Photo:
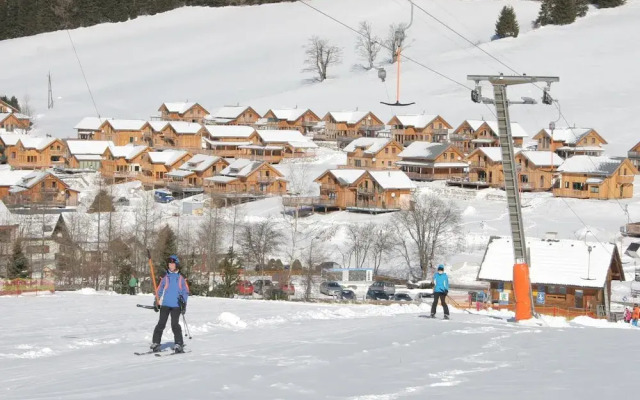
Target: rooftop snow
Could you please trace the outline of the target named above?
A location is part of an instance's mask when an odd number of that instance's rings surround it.
[[[433,161],[443,152],[451,145],[444,143],[435,143],[420,141],[413,142],[399,154],[399,158],[415,158]]]
[[[197,123],[181,121],[172,121],[168,123],[174,130],[178,134],[195,134],[199,133],[203,126]]]
[[[67,140],[66,144],[70,154],[74,155],[83,154],[88,155],[86,154],[102,155],[108,147],[114,146],[113,141],[105,141],[83,140]]]
[[[616,159],[605,156],[593,157],[595,156],[577,155],[565,160],[557,170],[558,172],[577,173],[582,173],[609,176],[615,172],[622,162],[622,159]]]
[[[169,123],[169,121],[150,121],[149,124],[154,132],[161,132]]]
[[[245,177],[264,163],[261,161],[254,161],[246,159],[235,159],[222,171],[221,171],[220,175],[236,177]]]
[[[211,138],[225,138],[229,137],[236,138],[249,138],[255,131],[255,129],[249,126],[231,125],[206,125],[205,128],[208,132]]]
[[[297,130],[256,130],[261,139],[265,143],[287,143],[293,147],[300,148],[314,148],[319,147],[314,142],[304,136]]]
[[[166,102],[162,104],[166,107],[169,112],[183,114],[191,108],[197,103],[193,102]]]
[[[110,119],[110,118],[86,117],[79,122],[79,123],[75,125],[74,129],[78,130],[87,131],[87,130],[94,131],[98,131],[104,122]]]
[[[174,177],[179,177],[183,178],[191,175],[196,173],[194,171],[179,169],[175,170],[174,170],[168,173],[167,176]]]
[[[0,134],[0,138],[5,145],[8,146],[12,146],[16,145],[19,139],[23,138],[27,138],[30,136],[25,134],[6,133],[2,133],[4,134]]]
[[[501,147],[479,147],[481,148],[477,148],[488,157],[491,161],[496,162],[501,162],[502,160],[502,152]],[[514,148],[514,151],[517,155],[518,149]]]
[[[438,117],[438,115],[428,115],[423,114],[419,115],[396,115],[396,117],[404,127],[410,126],[420,129],[425,129],[432,121]]]
[[[184,170],[202,172],[209,168],[214,164],[222,158],[215,156],[200,154],[196,154],[190,159],[179,167],[179,169]]]
[[[133,158],[143,152],[148,147],[143,145],[139,146],[129,144],[124,146],[120,146],[110,145],[109,148],[114,158],[124,158],[128,160]]]
[[[530,238],[526,240],[529,254],[531,259],[530,270],[531,284],[572,285],[570,286],[603,288],[611,260],[615,245],[577,240],[546,240]],[[493,237],[489,243],[477,278],[481,280],[508,281],[513,281],[513,268],[514,262],[513,245],[510,237]],[[588,250],[589,246],[592,250],[590,256]],[[591,280],[586,280],[588,276]]]
[[[31,188],[43,179],[47,177],[51,173],[44,171],[32,171],[32,173],[25,176],[12,187],[10,189],[10,193],[15,193]]]
[[[465,120],[471,126],[474,131],[476,131],[481,128],[482,125],[486,123],[496,136],[499,134],[499,130],[497,121],[471,120]],[[516,122],[511,122],[511,131],[512,137],[517,138],[523,138],[529,136],[522,126]]]
[[[582,138],[593,130],[592,128],[574,128],[569,127],[565,128],[557,128],[553,130],[553,140],[563,142],[566,144],[575,144],[581,140]],[[544,129],[544,131],[550,138],[552,132],[550,129]]]
[[[25,177],[31,174],[34,171],[28,170],[9,170],[5,171],[0,171],[0,186],[4,187],[16,185],[19,182]]]
[[[381,150],[389,143],[391,142],[391,138],[373,138],[361,137],[363,138],[358,138],[349,143],[343,150],[348,153],[353,152],[358,148],[365,148],[364,152],[368,154],[377,154]]]
[[[328,171],[338,180],[341,185],[350,185],[359,179],[362,175],[366,173],[366,171],[362,169],[333,169]]]
[[[554,152],[546,151],[521,151],[520,154],[521,154],[534,164],[539,167],[550,166],[557,166],[561,165],[564,161],[559,155]]]
[[[53,142],[59,139],[56,138],[46,137],[40,137],[26,136],[20,138],[20,142],[21,142],[24,148],[42,150],[49,146]]]
[[[286,120],[290,122],[294,122],[299,119],[302,115],[308,111],[308,109],[299,109],[272,109],[270,110],[275,116],[278,120]]]
[[[379,185],[384,189],[414,189],[416,186],[410,179],[403,171],[391,170],[379,171],[381,170],[370,170],[368,172]]]
[[[225,106],[211,113],[209,117],[212,119],[227,119],[232,120],[238,118],[243,112],[249,108],[248,106]]]
[[[114,130],[119,131],[137,131],[142,129],[145,124],[148,122],[144,120],[133,120],[115,119],[107,120]]]
[[[167,166],[171,166],[187,154],[187,151],[175,150],[166,150],[168,151],[156,152],[149,152],[148,154],[151,162],[156,164],[159,163],[164,164]]]
[[[349,124],[356,124],[366,116],[369,113],[365,111],[349,111],[345,112],[329,112],[332,118],[337,122],[343,122]]]

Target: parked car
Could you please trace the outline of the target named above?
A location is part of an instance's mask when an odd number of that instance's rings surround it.
[[[397,293],[393,295],[392,299],[395,301],[413,301],[409,294],[405,293]]]
[[[390,282],[382,281],[377,281],[370,285],[369,290],[375,291],[384,292],[386,295],[391,296],[395,294],[395,284]]]
[[[154,193],[154,198],[156,202],[163,203],[168,203],[174,200],[174,197],[173,197],[171,192],[167,190],[163,189],[156,189]]]
[[[354,291],[350,289],[344,289],[339,293],[338,298],[342,300],[356,300],[356,295]]]
[[[337,282],[333,281],[326,281],[321,283],[320,288],[320,293],[330,296],[335,296],[339,294],[342,290],[343,289],[341,285]]]
[[[119,197],[114,203],[117,205],[128,206],[130,205],[130,201],[128,198],[124,197]]]
[[[433,281],[431,280],[425,280],[413,281],[409,280],[406,285],[408,289],[422,289],[433,288]]]
[[[290,283],[286,283],[278,284],[277,287],[285,294],[291,296],[295,295],[295,288],[293,284],[294,283],[288,282]]]
[[[271,280],[267,280],[259,279],[253,282],[254,292],[261,295],[264,295],[266,290],[267,290],[273,287],[273,284]]]
[[[246,280],[239,280],[237,284],[237,290],[238,294],[242,295],[246,295],[251,296],[254,292],[254,287],[252,283],[250,281]]]
[[[422,291],[417,294],[416,298],[422,300],[420,299],[427,298],[433,298],[433,289],[427,289]]]
[[[385,293],[382,291],[377,290],[373,290],[369,288],[366,294],[366,299],[371,300],[389,300],[389,296]]]

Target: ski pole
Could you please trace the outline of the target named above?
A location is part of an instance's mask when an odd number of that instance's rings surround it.
[[[185,323],[185,332],[186,330],[185,336],[188,336],[189,339],[193,339],[192,338],[186,319],[186,318],[184,314],[182,314],[184,325]]]

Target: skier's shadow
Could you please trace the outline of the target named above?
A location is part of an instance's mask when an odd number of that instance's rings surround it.
[[[175,344],[174,342],[168,342],[161,344],[160,352],[168,349],[173,349],[173,348]]]

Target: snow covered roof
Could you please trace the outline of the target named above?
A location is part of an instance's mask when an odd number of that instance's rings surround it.
[[[19,139],[23,147],[27,149],[31,149],[42,150],[49,146],[52,143],[57,140],[56,138],[46,137],[36,137],[25,135]]]
[[[51,174],[45,171],[32,171],[31,173],[23,177],[10,188],[10,193],[17,193],[31,188]]]
[[[428,115],[423,114],[419,115],[397,115],[395,116],[400,122],[404,127],[411,126],[420,129],[426,128],[430,123],[438,117],[438,115]]]
[[[559,150],[567,152],[599,152],[601,153],[605,151],[605,149],[601,147],[593,146],[563,146],[558,148],[555,150]]]
[[[73,156],[79,161],[99,161],[103,160],[101,155],[93,154],[79,154]]]
[[[598,157],[582,155],[576,155],[565,160],[557,170],[558,172],[577,173],[592,174],[596,175],[609,176],[616,171],[624,159],[611,158],[606,156],[600,156]]]
[[[550,166],[557,166],[561,165],[564,161],[559,155],[554,152],[546,151],[521,151],[520,154],[521,154],[534,164],[539,167]]]
[[[178,134],[198,134],[202,128],[202,125],[196,123],[181,121],[172,121],[168,123],[174,130]]]
[[[0,113],[0,122],[1,122],[8,118],[12,115],[19,119],[30,119],[29,117],[23,114],[17,113]]]
[[[200,172],[204,171],[209,168],[221,159],[221,157],[201,154],[196,154],[190,159],[179,167],[180,170],[193,171]]]
[[[290,122],[294,122],[302,116],[302,115],[308,111],[308,109],[300,109],[296,108],[294,109],[272,109],[270,110],[275,116],[278,120],[286,120]]]
[[[471,120],[465,120],[471,126],[474,131],[476,131],[481,128],[482,125],[486,123],[496,136],[499,134],[499,130],[497,121]],[[512,137],[517,138],[522,138],[530,136],[519,123],[515,122],[511,122],[511,129]]]
[[[198,103],[192,102],[166,102],[162,104],[164,105],[169,112],[183,114],[191,108],[197,104]]]
[[[4,187],[16,185],[19,182],[25,177],[31,174],[34,171],[28,170],[5,170],[0,172],[0,186]]]
[[[368,172],[377,183],[384,189],[413,189],[416,187],[414,183],[410,179],[403,171],[391,170],[387,170],[383,171],[379,170],[370,170]]]
[[[233,125],[206,125],[205,128],[208,132],[211,138],[225,138],[229,137],[238,138],[249,138],[255,131],[255,129],[249,126]]]
[[[243,112],[249,108],[248,106],[226,106],[221,108],[220,108],[213,112],[208,116],[212,119],[224,119],[233,120],[239,117]]]
[[[159,164],[164,164],[167,166],[171,166],[174,164],[188,153],[187,151],[177,150],[165,150],[167,151],[155,152],[149,152],[148,154],[150,159],[152,163],[156,164],[161,163]]]
[[[608,271],[611,264],[615,246],[611,244],[606,244],[576,240],[546,240],[534,238],[526,239],[529,254],[531,259],[530,270],[530,279],[532,284],[571,285],[571,286],[600,288],[604,287]],[[478,280],[503,281],[512,281],[514,260],[513,247],[511,237],[492,237],[487,247],[478,275]],[[589,256],[589,246],[592,250]]]
[[[451,145],[444,143],[435,143],[420,141],[414,141],[409,146],[399,153],[399,158],[415,158],[434,161],[434,160],[447,149]]]
[[[88,155],[86,154],[102,155],[107,148],[114,145],[112,141],[79,140],[67,140],[66,144],[70,154],[75,155],[83,154]]]
[[[220,174],[225,176],[238,177],[245,177],[258,168],[265,162],[261,161],[254,161],[246,159],[236,159],[230,163]]]
[[[178,169],[176,170],[174,170],[168,173],[167,176],[174,177],[179,177],[183,178],[194,174],[196,173],[194,171]]]
[[[389,143],[391,142],[391,138],[373,138],[361,137],[363,138],[358,138],[349,143],[343,150],[348,153],[353,152],[358,148],[365,148],[364,153],[371,154],[377,154],[381,150]]]
[[[492,161],[495,162],[501,162],[502,160],[502,152],[501,147],[481,147],[477,149],[479,150]],[[518,152],[518,148],[513,150],[517,153]]]
[[[134,120],[114,119],[106,121],[111,125],[114,130],[119,131],[137,131],[142,129],[147,122],[148,121],[142,120]]]
[[[256,130],[262,142],[267,143],[286,143],[295,148],[317,148],[318,146],[311,140],[303,135],[297,130]]]
[[[228,183],[234,181],[238,179],[237,177],[229,176],[212,176],[214,177],[205,178],[206,181],[221,183]]]
[[[124,146],[120,146],[110,145],[109,148],[114,158],[124,158],[129,160],[135,157],[147,149],[147,146],[142,145],[138,146],[128,144]]]
[[[0,134],[0,138],[5,145],[6,146],[12,146],[16,145],[18,141],[22,138],[28,137],[29,136],[24,134],[6,133],[2,133],[4,134]]]
[[[154,132],[159,132],[163,130],[169,123],[169,121],[150,121],[149,124]]]
[[[362,120],[370,112],[362,111],[349,111],[345,112],[329,112],[329,115],[337,122],[341,122],[349,124],[355,124]]]
[[[18,219],[20,234],[23,238],[30,239],[43,239],[51,238],[57,224],[61,217],[61,214],[31,214],[27,215],[20,215],[15,217]]]
[[[85,131],[91,130],[89,131],[98,131],[104,122],[110,119],[110,118],[86,117],[85,116],[73,129]]]
[[[204,141],[213,147],[228,146],[245,146],[250,145],[253,143],[249,141],[213,141],[206,138],[203,138]]]
[[[366,173],[366,170],[360,169],[332,169],[327,172],[332,174],[339,182],[342,185],[350,185],[359,179],[362,175]]]
[[[566,128],[557,128],[553,130],[553,140],[563,142],[566,144],[575,144],[581,140],[585,136],[594,130],[591,128],[574,128],[568,127]],[[550,138],[552,132],[550,129],[544,129],[544,131]]]

